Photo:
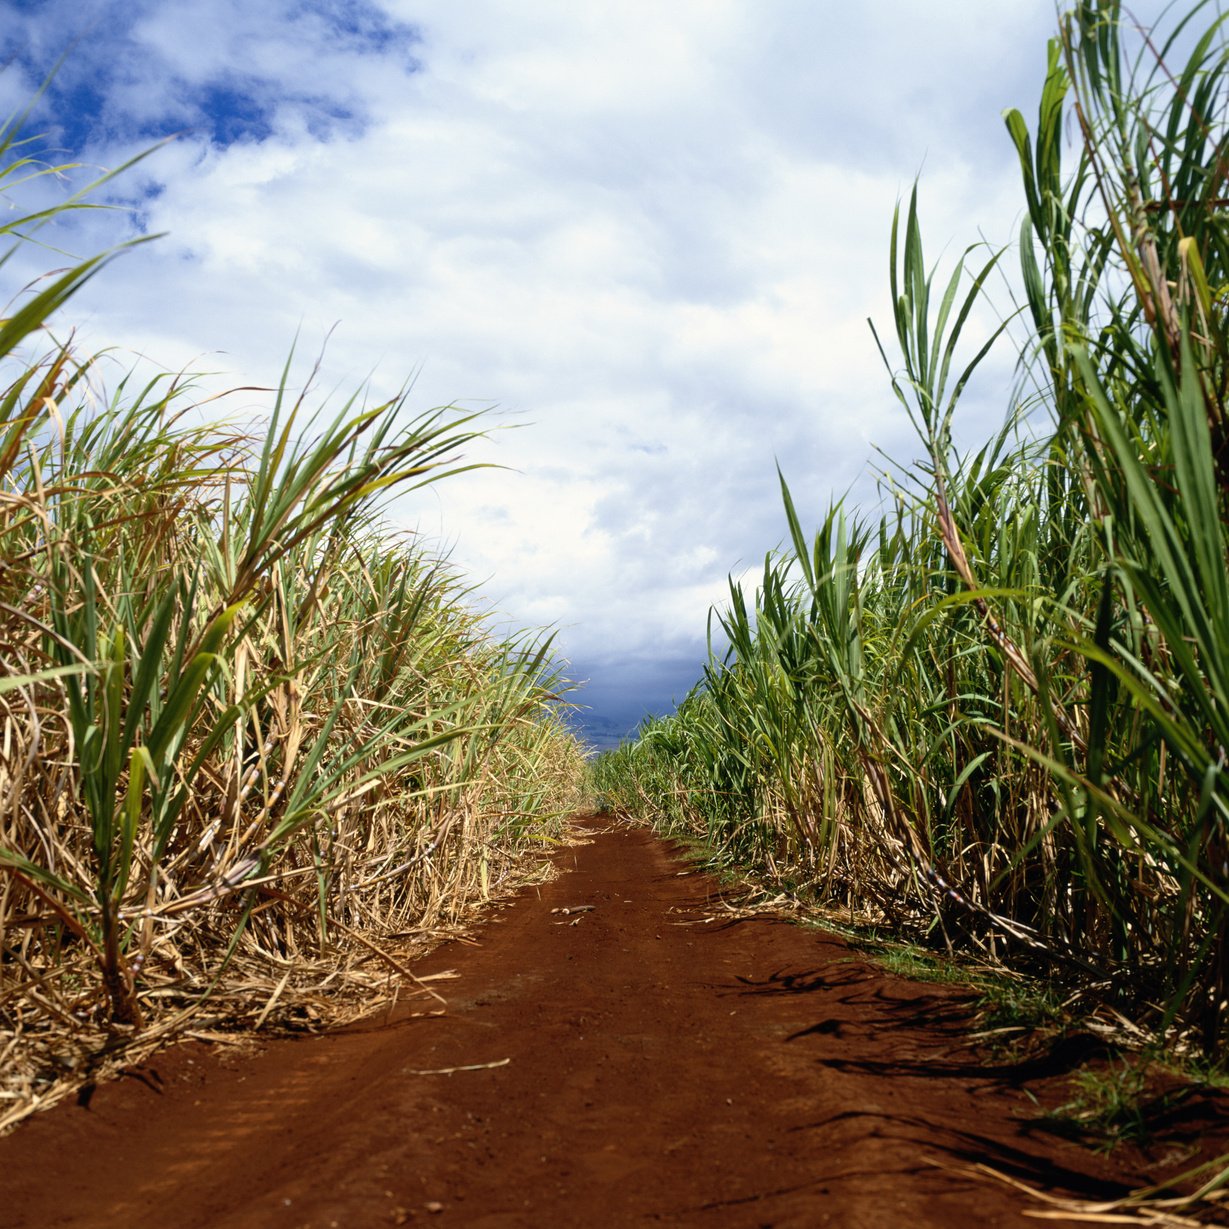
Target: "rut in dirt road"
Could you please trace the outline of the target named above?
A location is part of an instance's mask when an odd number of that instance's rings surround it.
[[[273,1043],[260,1056],[223,1065],[200,1045],[178,1046],[119,1084],[100,1088],[85,1108],[64,1106],[40,1116],[0,1143],[5,1194],[0,1223],[16,1229],[119,1225],[328,1229],[428,1222],[464,1226],[877,1226],[1028,1225],[1018,1193],[968,1172],[978,1161],[1030,1182],[1101,1197],[1122,1192],[1105,1160],[1029,1127],[1016,1071],[979,1069],[959,1043],[966,1016],[958,991],[902,981],[869,966],[833,937],[771,919],[732,920],[712,879],[689,870],[668,845],[647,832],[590,820],[586,842],[558,854],[559,878],[520,897],[480,931],[478,946],[445,945],[415,967],[421,975],[455,968],[445,1015],[393,1018],[325,1037]]]

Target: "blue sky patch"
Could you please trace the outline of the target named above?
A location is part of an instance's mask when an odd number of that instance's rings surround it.
[[[419,36],[413,27],[393,20],[379,6],[360,0],[343,0],[339,3],[329,3],[325,0],[306,0],[292,11],[292,17],[309,14],[321,18],[328,26],[331,34],[341,39],[352,49],[369,53],[384,54],[419,42]]]
[[[64,58],[32,116],[26,131],[45,133],[54,150],[73,157],[109,144],[153,140],[181,132],[219,147],[267,140],[275,131],[279,115],[296,116],[316,140],[355,139],[367,129],[359,82],[360,60],[373,56],[392,60],[408,73],[420,67],[412,52],[422,40],[414,27],[397,21],[368,0],[301,0],[257,10],[235,6],[236,21],[228,20],[228,5],[219,3],[213,28],[226,32],[211,49],[215,60],[167,59],[155,18],[165,12],[149,0],[120,7],[88,0],[71,5],[62,0],[9,0],[11,18],[0,31],[0,61],[37,84]],[[262,48],[285,39],[294,55],[261,59]],[[232,62],[220,71],[218,48],[236,53]],[[305,62],[319,69],[304,81]]]
[[[223,147],[241,141],[258,141],[266,139],[273,131],[274,109],[259,99],[252,83],[246,89],[243,83],[218,82],[206,84],[200,91],[194,108],[208,127],[210,139],[215,144]]]

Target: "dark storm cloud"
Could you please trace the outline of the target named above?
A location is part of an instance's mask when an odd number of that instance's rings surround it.
[[[659,652],[643,649],[634,655],[617,653],[572,662],[572,674],[586,684],[575,697],[578,707],[572,719],[596,750],[608,749],[633,733],[646,717],[669,714],[701,678],[708,651],[700,639],[690,644],[668,646]]]

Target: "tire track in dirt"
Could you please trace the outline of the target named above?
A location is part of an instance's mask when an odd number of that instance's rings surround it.
[[[37,1117],[0,1142],[1,1223],[16,1229],[125,1225],[300,1229],[422,1223],[482,1227],[604,1225],[897,1227],[1031,1225],[1015,1192],[966,1172],[978,1160],[1052,1189],[1101,1198],[1124,1191],[1111,1162],[1029,1126],[1022,1067],[981,1067],[959,1042],[967,1021],[960,991],[893,978],[857,957],[837,939],[771,919],[722,920],[717,883],[687,870],[668,845],[644,831],[588,821],[589,841],[559,854],[560,877],[522,895],[480,930],[478,947],[447,944],[415,966],[420,975],[455,968],[460,980],[442,983],[449,1007],[441,1017],[392,1018],[323,1037],[273,1043],[255,1057],[224,1064],[200,1045],[177,1046],[121,1082],[100,1088],[87,1107],[63,1106]]]

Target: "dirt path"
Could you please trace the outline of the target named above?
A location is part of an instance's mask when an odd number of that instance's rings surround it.
[[[257,1057],[224,1064],[202,1046],[180,1046],[124,1081],[99,1089],[86,1108],[66,1106],[37,1117],[0,1143],[0,1224],[20,1229],[62,1226],[327,1228],[417,1223],[465,1226],[879,1226],[1029,1225],[1015,1193],[961,1171],[978,1160],[1030,1181],[1096,1196],[1120,1192],[1110,1163],[1029,1126],[1020,1086],[1029,1069],[977,1067],[957,1044],[964,1018],[956,991],[897,980],[864,963],[837,940],[772,920],[703,921],[720,911],[712,879],[685,871],[668,846],[641,831],[615,828],[562,855],[562,876],[495,915],[475,946],[447,945],[420,964],[419,973],[456,968],[461,978],[443,984],[449,1010],[441,1017],[393,1019],[325,1037],[274,1043]],[[579,904],[593,909],[573,916],[551,911]]]

